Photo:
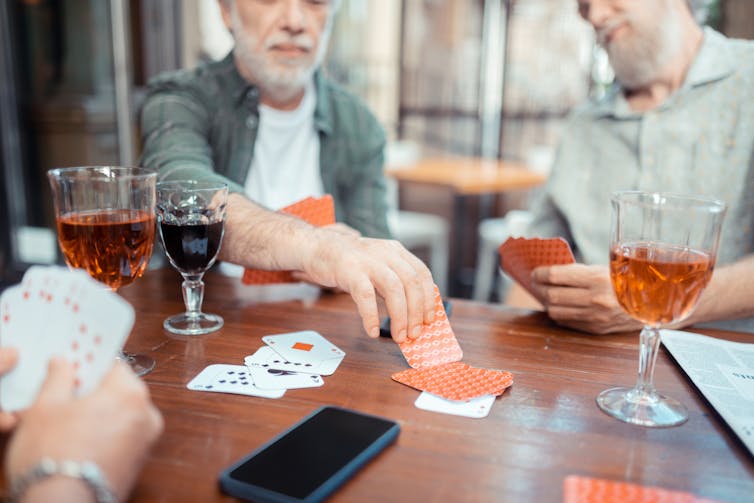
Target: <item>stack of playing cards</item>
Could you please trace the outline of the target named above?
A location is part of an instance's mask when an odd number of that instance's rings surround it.
[[[26,408],[32,404],[46,375],[48,361],[55,356],[64,357],[76,367],[77,393],[83,394],[94,389],[104,374],[109,370],[133,326],[134,312],[130,304],[102,284],[90,278],[86,272],[59,267],[32,266],[26,273],[21,283],[5,290],[0,298],[0,347],[14,347],[18,352],[18,363],[8,374],[0,378],[0,408],[5,411],[14,411]]]
[[[498,248],[502,270],[527,290],[530,294],[534,295],[531,286],[531,274],[534,269],[541,266],[560,265],[569,264],[575,261],[569,245],[563,238],[550,238],[546,239],[536,238],[514,238],[510,237]]]
[[[501,395],[513,382],[512,374],[504,371],[478,368],[459,362],[464,355],[455,337],[443,306],[439,291],[436,287],[435,298],[435,320],[430,324],[425,326],[420,336],[415,339],[407,339],[399,345],[411,368],[392,375],[393,380],[423,391],[415,403],[416,407],[431,411],[476,418],[486,417],[496,396]]]
[[[314,330],[289,333],[265,336],[261,339],[268,345],[260,348],[252,355],[247,356],[244,360],[245,365],[210,365],[188,383],[187,387],[192,390],[239,394],[269,398],[281,398],[287,389],[318,387],[324,384],[323,376],[332,375],[345,357],[345,353]]]

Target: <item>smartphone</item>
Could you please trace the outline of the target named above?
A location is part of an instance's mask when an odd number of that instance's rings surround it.
[[[390,323],[391,323],[390,317],[385,317],[382,321],[380,325],[380,337],[391,337]],[[447,317],[450,318],[452,310],[451,301],[443,299],[442,302]]]
[[[225,469],[220,475],[219,481],[221,489],[228,494],[248,501],[284,503],[307,503],[320,502],[350,478],[356,471],[393,442],[397,437],[400,429],[398,424],[394,421],[338,407],[323,406],[259,449]]]

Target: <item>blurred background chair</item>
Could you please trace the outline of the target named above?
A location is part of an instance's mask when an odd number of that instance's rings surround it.
[[[503,217],[485,219],[481,221],[478,227],[478,233],[479,243],[472,296],[473,300],[485,302],[489,301],[496,284],[497,299],[500,303],[505,300],[506,293],[511,284],[511,280],[504,273],[498,273],[499,265],[498,247],[509,237],[518,237],[523,236],[534,215],[527,209],[509,210]],[[552,148],[541,145],[530,148],[526,155],[526,165],[531,170],[548,176],[554,159],[554,152]]]
[[[386,175],[388,213],[388,225],[394,238],[405,246],[408,250],[426,249],[428,253],[428,265],[435,281],[442,295],[448,295],[449,230],[449,225],[443,218],[433,214],[399,210],[399,189],[397,180]],[[415,143],[397,141],[389,143],[386,149],[386,165],[393,169],[398,169],[410,165],[420,157],[420,149]]]

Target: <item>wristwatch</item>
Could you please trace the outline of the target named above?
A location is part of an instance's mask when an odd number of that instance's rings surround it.
[[[26,491],[35,484],[52,476],[59,475],[76,479],[83,481],[93,491],[96,503],[117,503],[117,499],[110,488],[103,471],[92,461],[55,460],[45,456],[31,469],[25,474],[17,478],[12,482],[10,487],[11,501],[15,502],[19,501]]]

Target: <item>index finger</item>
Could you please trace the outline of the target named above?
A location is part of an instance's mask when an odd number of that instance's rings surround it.
[[[590,286],[593,280],[590,267],[583,264],[567,264],[563,265],[541,266],[534,269],[531,275],[532,280],[541,284],[550,285],[580,287],[584,288]]]

